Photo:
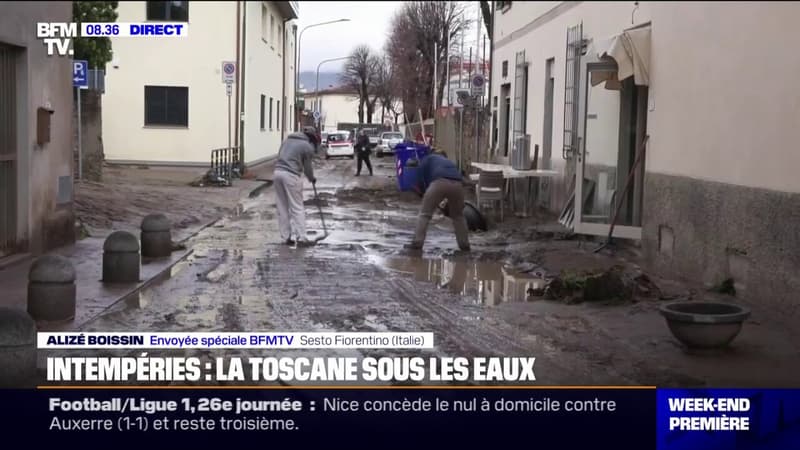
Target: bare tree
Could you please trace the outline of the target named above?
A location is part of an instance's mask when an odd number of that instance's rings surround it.
[[[396,87],[396,81],[393,72],[393,67],[389,62],[388,56],[384,54],[376,57],[374,68],[374,78],[373,82],[374,92],[374,96],[373,101],[380,101],[381,105],[381,123],[385,122],[385,112],[394,112],[395,106],[395,99],[397,98]]]
[[[367,86],[368,94],[366,98],[367,116],[367,123],[371,124],[375,109],[375,106],[378,100],[381,96],[384,88],[382,80],[383,76],[382,72],[384,63],[383,58],[378,55],[372,54],[368,61],[368,68],[369,78]]]
[[[433,107],[434,85],[433,80],[435,75],[439,86],[445,86],[446,67],[451,49],[466,28],[467,22],[463,13],[465,7],[458,2],[437,2],[415,1],[404,3],[402,7],[395,15],[392,21],[387,51],[396,76],[407,119],[416,119],[416,110],[422,110],[424,116],[431,117],[435,114]],[[436,105],[441,104],[444,89],[439,89],[436,93]],[[434,66],[439,70],[434,73]]]
[[[357,92],[359,98],[358,115],[359,123],[364,123],[364,117],[365,107],[368,102],[369,86],[373,77],[371,65],[373,64],[371,56],[371,49],[366,45],[358,45],[351,53],[344,68],[344,72],[342,76],[342,81],[344,85],[352,88]]]

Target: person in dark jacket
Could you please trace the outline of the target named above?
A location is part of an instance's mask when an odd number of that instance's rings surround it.
[[[421,209],[419,214],[414,237],[412,243],[405,245],[406,249],[418,250],[422,248],[426,239],[427,229],[434,212],[442,201],[446,198],[448,207],[448,214],[453,222],[457,242],[461,251],[470,251],[467,224],[463,214],[465,198],[462,183],[462,175],[454,163],[441,153],[431,153],[423,158],[417,169],[417,182],[414,188],[417,193],[423,197]]]
[[[361,129],[357,138],[355,149],[358,159],[356,176],[360,175],[362,168],[362,162],[366,165],[371,176],[373,175],[373,171],[370,160],[370,154],[371,152],[369,138],[364,130]]]

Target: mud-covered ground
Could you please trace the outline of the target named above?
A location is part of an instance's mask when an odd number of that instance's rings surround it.
[[[191,186],[193,182],[200,179],[204,169],[143,168],[128,166],[106,166],[103,170],[103,182],[77,181],[75,185],[75,211],[78,221],[83,227],[84,236],[103,237],[117,230],[138,230],[142,220],[147,214],[164,213],[171,221],[178,237],[187,236],[204,225],[234,211],[237,207],[241,198],[262,183],[255,180],[239,180],[233,187]]]
[[[329,236],[313,248],[299,249],[283,245],[278,237],[273,190],[265,188],[259,197],[245,200],[240,210],[188,241],[194,255],[174,268],[170,278],[125,300],[86,326],[85,331],[433,331],[437,348],[425,356],[536,356],[537,384],[575,384],[687,386],[797,386],[798,341],[790,330],[772,324],[756,305],[741,334],[727,350],[701,354],[689,353],[672,337],[657,309],[665,300],[716,297],[702,288],[662,279],[637,267],[635,251],[617,250],[613,255],[593,252],[598,244],[567,236],[542,217],[535,219],[510,219],[486,232],[471,234],[472,253],[457,253],[450,220],[440,215],[433,220],[422,254],[405,253],[401,246],[410,241],[420,200],[413,194],[397,192],[391,159],[375,159],[375,176],[354,177],[354,163],[349,160],[317,162],[319,202],[314,200],[310,184],[306,186],[306,209],[310,237],[323,234],[323,220]],[[287,356],[406,355],[419,353],[398,351],[329,351],[281,352]],[[224,355],[225,351],[207,351],[208,358]]]

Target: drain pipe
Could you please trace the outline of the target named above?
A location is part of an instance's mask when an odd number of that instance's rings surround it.
[[[241,130],[240,133],[240,141],[241,145],[239,150],[240,154],[240,162],[244,168],[245,166],[245,138],[244,134],[245,126],[244,118],[245,112],[245,83],[246,79],[245,74],[246,52],[246,38],[247,2],[245,2],[243,10],[242,27],[242,45],[241,68],[241,100],[239,121]],[[246,173],[246,169],[242,171]]]
[[[297,81],[299,78],[299,67],[297,34],[297,24],[293,24],[293,46],[294,50],[293,61],[296,61],[294,68],[294,79],[295,81],[293,87],[293,103],[292,112],[294,132],[298,131],[299,118],[297,93],[298,89],[298,85]]]
[[[286,63],[287,59],[286,48],[286,24],[293,19],[284,19],[282,29],[283,36],[282,37],[282,99],[283,103],[282,104],[283,110],[277,112],[281,118],[280,122],[281,134],[281,144],[285,138],[286,123],[286,115],[282,112],[287,110],[286,105],[287,96],[286,95]]]
[[[239,111],[240,92],[239,91],[241,78],[240,51],[240,15],[241,17],[240,7],[241,1],[237,0],[236,5],[236,63],[237,77],[238,79],[236,83],[235,102],[235,113],[238,117]],[[235,147],[239,148],[239,121],[237,116],[235,123],[234,137]]]

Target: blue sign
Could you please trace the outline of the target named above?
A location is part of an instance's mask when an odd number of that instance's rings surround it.
[[[73,63],[73,74],[72,72],[73,87],[88,88],[88,61],[82,60],[74,60]]]

